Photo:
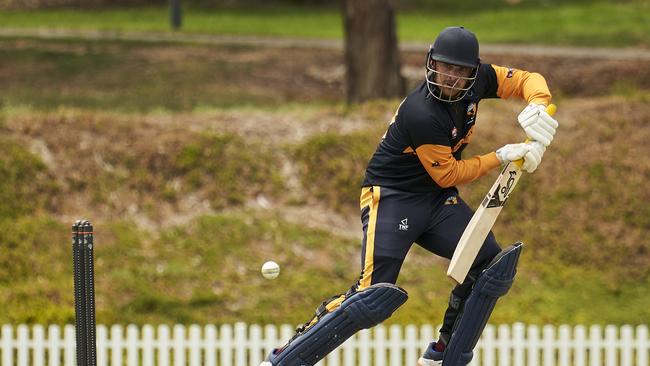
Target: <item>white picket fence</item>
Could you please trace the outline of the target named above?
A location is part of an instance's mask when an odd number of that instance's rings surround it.
[[[272,347],[276,347],[293,335],[293,327],[286,325],[279,327],[271,325],[263,326],[237,323],[233,325],[182,326],[126,326],[115,325],[109,328],[102,325],[97,326],[97,347],[98,365],[191,366],[205,365],[236,366],[257,366]],[[602,366],[648,366],[650,343],[647,326],[589,326],[540,326],[517,323],[512,325],[487,326],[478,345],[471,365],[513,366]],[[380,325],[372,329],[360,332],[332,353],[318,365],[337,366],[394,366],[415,365],[418,357],[434,336],[436,328],[427,325],[419,327],[413,325],[384,327]],[[0,335],[0,366],[75,365],[75,332],[73,326],[49,326],[3,325]]]

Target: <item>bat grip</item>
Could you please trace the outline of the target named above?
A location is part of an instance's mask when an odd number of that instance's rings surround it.
[[[549,104],[546,109],[546,111],[550,116],[554,115],[557,109],[557,106],[554,104]],[[523,158],[512,162],[520,168],[523,166],[524,160]],[[527,143],[531,141],[528,137],[525,141],[525,143]]]

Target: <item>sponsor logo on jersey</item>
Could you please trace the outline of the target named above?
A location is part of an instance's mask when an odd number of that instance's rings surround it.
[[[513,68],[509,68],[507,73],[506,78],[512,78],[514,73],[514,69]]]
[[[457,196],[450,196],[445,200],[444,205],[456,205],[458,202]]]
[[[407,231],[408,229],[408,218],[405,218],[400,221],[399,228],[400,231]]]
[[[467,108],[467,116],[473,116],[476,114],[477,106],[475,102],[473,102],[469,104]]]
[[[467,115],[466,121],[466,125],[469,125],[475,122],[476,115],[477,109],[477,105],[474,101],[468,105],[466,113]]]

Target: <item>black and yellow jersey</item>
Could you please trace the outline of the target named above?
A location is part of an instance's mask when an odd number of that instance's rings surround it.
[[[528,102],[548,105],[552,99],[545,80],[540,74],[488,64],[480,64],[475,83],[462,100],[452,103],[440,101],[430,95],[425,81],[420,84],[402,101],[382,140],[369,163],[365,175],[363,186],[382,186],[412,192],[430,192],[472,181],[484,175],[490,170],[500,165],[495,152],[462,160],[461,153],[471,139],[476,119],[479,101],[485,98],[500,98],[519,97]]]

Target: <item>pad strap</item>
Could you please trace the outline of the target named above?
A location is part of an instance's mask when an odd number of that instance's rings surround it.
[[[337,309],[318,318],[316,322],[298,334],[282,348],[271,352],[266,361],[274,366],[311,366],[321,360],[342,343],[361,329],[366,329],[376,325],[390,317],[394,311],[402,305],[408,298],[406,291],[392,284],[386,283],[380,283],[368,287],[355,293],[351,297],[345,299]]]

